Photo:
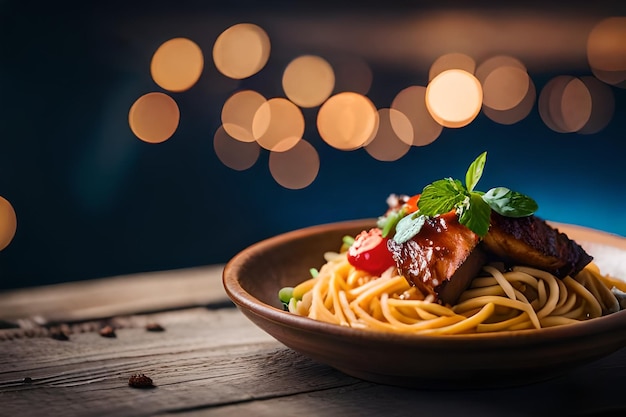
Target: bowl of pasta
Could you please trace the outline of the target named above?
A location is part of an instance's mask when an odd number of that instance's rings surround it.
[[[341,247],[346,236],[354,236],[375,226],[375,218],[314,226],[282,234],[252,245],[235,256],[224,268],[223,283],[230,298],[251,321],[289,348],[355,377],[374,382],[401,386],[443,388],[470,388],[531,383],[560,375],[575,367],[600,358],[626,346],[626,310],[601,299],[607,295],[594,288],[586,290],[577,280],[573,285],[537,278],[545,284],[537,292],[548,293],[553,289],[562,293],[554,299],[549,293],[536,296],[547,300],[526,306],[514,306],[523,312],[516,316],[507,309],[506,303],[477,305],[479,295],[464,297],[453,307],[403,296],[413,288],[395,271],[386,271],[376,280],[367,279],[345,260]],[[574,239],[593,256],[593,264],[619,287],[626,276],[626,238],[573,225],[551,223],[559,230]],[[279,295],[280,289],[297,287],[308,282],[309,289],[298,303],[310,303],[299,310],[288,307]],[[492,319],[482,319],[483,329],[476,323],[464,327],[460,324],[480,314],[486,315],[486,310],[496,311],[511,325],[505,326]],[[534,310],[540,326],[521,324],[521,316],[528,319],[525,307]],[[454,308],[473,299],[474,307],[462,311]],[[304,300],[317,294],[326,294],[317,300]],[[437,330],[453,329],[456,325],[458,332]],[[536,284],[523,282],[528,288]],[[382,281],[377,289],[374,281]],[[311,270],[319,271],[312,278]]]
[[[487,162],[485,151],[470,164],[464,182],[448,177],[426,185],[418,195],[389,195],[387,211],[380,217],[313,226],[275,236],[244,249],[226,264],[222,280],[228,296],[252,322],[290,348],[354,377],[385,384],[426,388],[467,388],[508,386],[546,380],[626,347],[626,238],[578,226],[547,221],[535,215],[539,205],[530,197],[504,187],[494,187],[485,192],[475,189]]]

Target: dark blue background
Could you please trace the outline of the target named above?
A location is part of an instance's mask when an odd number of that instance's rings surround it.
[[[447,176],[462,178],[469,163],[482,151],[488,151],[488,162],[479,189],[502,185],[533,196],[540,205],[539,216],[561,222],[574,223],[626,236],[626,91],[615,87],[616,112],[609,126],[596,135],[557,134],[545,126],[534,107],[530,117],[512,126],[499,125],[482,115],[463,129],[445,129],[432,145],[412,149],[403,159],[390,163],[375,161],[363,150],[342,153],[322,143],[315,130],[315,110],[304,110],[308,125],[304,136],[319,150],[321,164],[318,178],[304,190],[288,190],[278,185],[270,175],[265,151],[251,169],[239,173],[226,167],[216,157],[211,140],[220,123],[221,105],[236,89],[249,86],[276,94],[283,63],[274,54],[263,73],[239,84],[218,75],[209,57],[216,35],[234,23],[257,22],[250,3],[242,2],[228,6],[177,3],[176,11],[211,18],[204,35],[176,24],[140,29],[145,16],[159,16],[166,21],[171,10],[157,2],[110,3],[70,6],[1,1],[0,6],[0,194],[12,203],[19,221],[14,241],[0,253],[0,290],[137,272],[222,263],[250,244],[278,233],[310,225],[364,217],[376,217],[384,211],[388,193],[416,193],[428,182]],[[180,128],[170,140],[157,145],[140,142],[128,128],[128,109],[139,96],[160,89],[150,79],[149,64],[152,53],[163,41],[179,36],[188,36],[200,45],[207,59],[201,81],[188,92],[172,94],[181,109]],[[388,106],[396,92],[412,84],[426,85],[427,66],[423,74],[376,66],[370,98],[380,107]],[[538,91],[552,77],[563,72],[531,73]],[[575,67],[567,75],[591,75],[587,67]],[[259,23],[272,37],[272,27]],[[127,28],[132,21],[138,22],[131,32]]]

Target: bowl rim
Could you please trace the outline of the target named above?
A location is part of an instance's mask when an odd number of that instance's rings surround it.
[[[563,341],[591,337],[599,334],[621,330],[626,330],[626,310],[574,324],[538,329],[454,335],[432,335],[397,333],[353,328],[324,322],[293,314],[265,303],[253,296],[240,285],[237,274],[240,269],[251,256],[280,245],[292,239],[315,234],[327,233],[334,230],[364,227],[375,224],[375,219],[356,219],[315,225],[289,231],[259,241],[245,248],[230,259],[224,267],[222,278],[224,288],[228,296],[238,307],[272,322],[302,331],[339,338],[347,337],[373,342],[396,343],[400,345],[416,345],[434,347],[445,345],[448,349],[453,343],[466,349],[476,343],[483,347],[488,342],[493,348],[511,346],[530,346],[556,340]],[[615,246],[626,251],[626,238],[606,232],[581,226],[549,221],[554,227],[579,231],[588,236],[600,236],[608,241],[608,246]],[[626,335],[622,344],[626,345]]]

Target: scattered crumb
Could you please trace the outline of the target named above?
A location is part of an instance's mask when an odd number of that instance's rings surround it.
[[[151,322],[146,325],[146,330],[148,331],[157,332],[161,332],[165,330],[161,325],[157,323]]]
[[[128,384],[130,387],[137,388],[153,388],[154,386],[152,379],[147,376],[143,374],[133,374],[129,379]]]
[[[69,336],[68,332],[65,331],[57,328],[54,328],[50,330],[50,337],[56,340],[63,341],[67,341],[69,340]]]
[[[99,332],[100,335],[104,337],[113,338],[117,337],[116,336],[115,329],[111,326],[107,325],[107,326],[102,327]]]

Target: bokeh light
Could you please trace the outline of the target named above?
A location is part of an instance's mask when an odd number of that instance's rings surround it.
[[[378,112],[371,100],[365,96],[354,92],[341,92],[330,97],[319,109],[317,117],[317,127],[321,138],[329,145],[340,150],[353,150],[365,145],[374,135],[378,126]]]
[[[373,138],[365,147],[366,152],[375,159],[388,162],[397,160],[404,156],[410,149],[413,137],[413,130],[410,120],[402,113],[393,109],[385,108],[378,110],[379,120],[378,128]]]
[[[0,251],[6,248],[12,241],[16,232],[17,226],[17,219],[15,211],[10,202],[0,195]]]
[[[232,169],[239,171],[245,170],[253,166],[259,158],[261,147],[255,142],[243,142],[232,137],[228,134],[221,125],[215,133],[213,140],[213,146],[217,156],[224,165]]]
[[[295,146],[302,138],[305,128],[305,124],[304,117],[301,110],[292,102],[284,98],[272,98],[262,104],[256,112],[253,119],[252,126],[252,132],[255,139],[259,145],[268,150],[276,152],[283,152]]]
[[[129,115],[129,125],[134,134],[140,139],[149,143],[160,143],[170,138],[177,130],[180,118],[180,112],[177,104],[171,97],[164,93],[158,92],[152,92],[144,95],[137,99],[130,108]]]
[[[426,94],[426,103],[428,110],[433,118],[444,127],[457,128],[465,126],[475,119],[480,111],[483,97],[480,82],[470,73],[464,70],[452,69],[441,72],[428,83]]]
[[[550,79],[545,85],[541,91],[538,100],[538,108],[539,114],[544,123],[552,130],[561,133],[566,133],[567,131],[564,126],[564,121],[562,120],[561,107],[562,92],[563,92],[567,83],[575,77],[562,75]]]
[[[438,75],[446,70],[455,69],[463,70],[471,74],[474,74],[476,67],[476,61],[470,56],[463,53],[448,53],[437,58],[431,65],[429,72],[429,81],[431,81]]]
[[[536,102],[540,117],[549,128],[557,132],[589,134],[596,133],[608,125],[615,110],[615,100],[610,86],[626,87],[626,17],[615,17],[602,20],[591,30],[587,38],[587,58],[594,77],[557,76],[546,84],[540,96],[524,63],[518,58],[505,54],[490,56],[478,65],[474,57],[460,51],[439,55],[429,68],[427,86],[412,85],[401,90],[395,95],[389,108],[378,109],[367,95],[372,85],[373,70],[362,56],[328,51],[328,57],[309,54],[298,56],[287,63],[282,73],[281,86],[285,96],[269,99],[255,90],[245,89],[232,93],[221,108],[221,125],[214,134],[213,145],[218,158],[227,167],[240,171],[254,166],[262,150],[270,151],[270,170],[275,180],[286,188],[297,189],[307,187],[315,178],[319,170],[319,155],[310,143],[304,140],[305,120],[302,109],[318,107],[316,125],[319,136],[327,145],[342,151],[351,151],[362,147],[373,158],[382,161],[395,161],[407,154],[412,146],[419,147],[429,145],[439,138],[444,128],[461,128],[471,123],[481,112],[493,122],[509,125],[519,122],[529,115]],[[269,36],[261,27],[251,23],[240,23],[229,27],[218,35],[213,45],[213,70],[235,82],[255,75],[265,67],[269,59],[271,47]],[[165,41],[153,54],[150,69],[153,79],[161,88],[173,92],[185,91],[195,85],[204,69],[203,53],[194,41],[180,37]],[[177,102],[165,93],[149,93],[139,98],[129,110],[129,124],[134,134],[143,141],[157,143],[167,140],[174,134],[181,119]],[[304,167],[298,160],[309,161],[309,171],[298,174]]]
[[[528,91],[527,89],[526,96],[516,106],[505,110],[497,110],[484,105],[483,105],[482,110],[485,115],[494,122],[505,125],[512,125],[522,120],[529,115],[533,108],[537,97],[535,85],[529,77]]]
[[[538,102],[539,114],[546,125],[551,129],[560,133],[570,133],[575,132],[581,129],[586,125],[590,118],[592,109],[592,98],[589,90],[581,79],[571,76],[565,75],[561,75],[553,78],[546,84],[541,92]]]
[[[479,64],[476,69],[475,74],[476,78],[482,83],[484,83],[487,77],[491,72],[500,67],[515,67],[527,72],[527,69],[523,62],[516,58],[512,56],[508,55],[496,55],[491,57],[490,57]]]
[[[404,115],[411,124],[413,136],[411,143],[412,146],[424,146],[430,144],[439,137],[444,127],[433,119],[426,106],[425,100],[426,92],[426,87],[420,86],[410,86],[400,91],[394,98],[390,108],[398,111]],[[395,122],[396,118],[391,118],[392,127],[396,130]]]
[[[603,82],[619,87],[626,88],[626,17],[611,17],[602,20],[593,28],[588,37],[587,42],[587,55],[588,61],[594,75]]]
[[[162,88],[174,92],[179,92],[187,90],[193,86],[198,80],[204,67],[204,58],[200,47],[194,42],[186,38],[175,38],[167,41],[160,46],[153,55],[150,67],[151,74],[154,81]]]
[[[561,110],[563,117],[564,126],[567,131],[574,132],[578,131],[586,124],[590,117],[592,104],[591,99],[591,95],[585,84],[578,78],[574,78],[566,85],[563,91],[561,101]]]
[[[487,59],[478,65],[475,75],[483,89],[483,104],[482,111],[490,119],[501,124],[510,125],[518,122],[528,116],[534,106],[536,98],[536,88],[523,63],[517,58],[507,55],[497,55]]]
[[[243,142],[254,142],[255,140],[252,131],[252,125],[255,114],[263,104],[267,101],[265,97],[256,91],[250,90],[242,90],[233,94],[227,99],[222,108],[221,119],[224,130],[233,138]]]
[[[302,189],[308,186],[314,181],[318,174],[320,166],[320,161],[318,153],[314,147],[307,141],[302,138],[295,146],[284,152],[270,152],[268,164],[271,174],[277,183],[286,188],[291,189]]]
[[[591,113],[587,122],[578,132],[581,134],[593,134],[599,132],[607,126],[614,115],[615,107],[615,100],[613,92],[609,86],[592,76],[584,76],[580,78],[588,89],[591,96],[592,104]]]
[[[232,26],[221,33],[216,40],[213,47],[213,60],[216,67],[223,75],[235,79],[242,79],[247,78],[259,72],[266,64],[269,58],[271,46],[269,37],[265,31],[260,27],[254,24],[246,23],[241,23]]]
[[[328,98],[332,92],[335,84],[335,77],[333,69],[329,63],[322,57],[311,55],[304,55],[293,60],[288,64],[283,73],[282,82],[283,89],[286,95],[292,102],[301,107],[305,108],[309,108],[318,106]]]
[[[529,88],[530,80],[528,74],[525,70],[516,67],[508,66],[501,66],[490,72],[482,83],[483,93],[483,105],[496,110],[508,110],[520,104],[527,95]]]

